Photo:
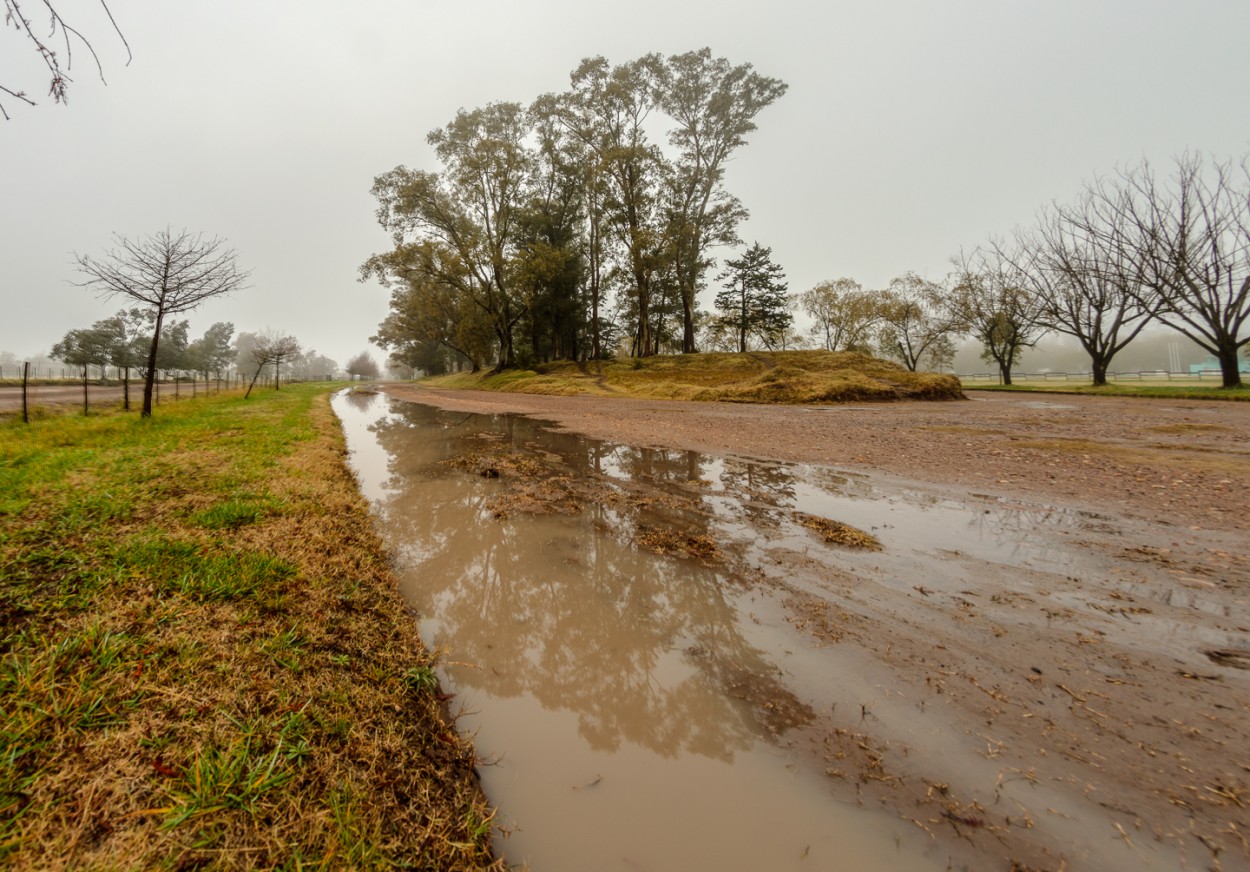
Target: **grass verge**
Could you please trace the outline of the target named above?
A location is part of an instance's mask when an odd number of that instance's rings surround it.
[[[499,374],[457,374],[428,379],[424,383],[439,387],[557,395],[619,396],[704,401],[805,404],[921,399],[961,399],[960,381],[952,375],[910,372],[896,364],[856,353],[819,351],[784,351],[739,354],[717,353],[657,356],[585,363],[562,361],[544,364],[532,370],[512,370]]]
[[[1116,383],[1095,387],[1089,384],[1077,384],[1069,385],[1057,383],[998,385],[992,384],[969,383],[964,385],[965,390],[1009,392],[1026,392],[1056,394],[1075,394],[1091,396],[1132,397],[1234,401],[1250,401],[1250,385],[1234,388],[1225,388],[1211,384],[1201,385],[1135,385]]]
[[[323,384],[242,397],[224,396],[162,408],[152,420],[118,414],[0,423],[0,780],[0,867],[20,869],[307,869],[401,867],[436,869],[501,868],[489,849],[490,811],[477,788],[472,752],[446,718],[431,665],[394,583],[365,506],[343,461],[344,445]]]

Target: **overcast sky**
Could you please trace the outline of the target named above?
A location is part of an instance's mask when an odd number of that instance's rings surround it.
[[[388,308],[384,289],[356,281],[360,262],[390,244],[373,217],[372,177],[399,165],[435,169],[425,135],[465,108],[563,90],[580,58],[600,54],[618,63],[655,50],[668,55],[702,47],[789,83],[789,93],[758,117],[759,128],[728,170],[727,183],[752,213],[741,235],[771,247],[794,292],[843,275],[877,288],[907,269],[940,279],[953,253],[1030,220],[1039,204],[1069,198],[1092,176],[1144,157],[1163,164],[1186,147],[1237,158],[1250,153],[1250,4],[1243,0],[901,0],[897,2],[638,0],[610,5],[568,0],[482,0],[469,4],[423,0],[184,0],[162,3],[108,0],[135,58],[131,63],[94,0],[56,0],[64,16],[93,40],[109,85],[102,85],[82,47],[75,50],[68,107],[41,97],[48,84],[15,32],[0,32],[0,84],[36,95],[37,108],[2,99],[12,119],[0,124],[0,349],[22,357],[44,353],[69,329],[87,325],[121,308],[74,286],[73,252],[102,255],[116,233],[137,237],[171,226],[223,237],[252,272],[252,288],[191,315],[193,337],[215,321],[232,321],[238,331],[281,330],[340,363],[364,348]]]

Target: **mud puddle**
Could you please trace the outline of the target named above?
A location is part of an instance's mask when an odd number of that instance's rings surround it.
[[[960,676],[951,648],[982,633],[993,643],[1021,598],[1083,608],[1090,596],[1077,579],[1114,572],[1104,546],[1120,537],[1119,522],[1088,512],[1004,501],[987,495],[951,496],[820,468],[713,458],[691,452],[630,448],[554,431],[526,418],[449,412],[375,395],[343,394],[334,400],[364,493],[371,501],[428,645],[445,651],[443,682],[483,758],[483,786],[500,811],[498,850],[509,862],[539,869],[937,869],[1002,865],[1002,857],[1051,860],[1060,868],[1177,868],[1170,848],[1108,837],[1109,822],[1091,819],[1075,775],[1062,773],[1053,785],[1004,753],[1004,735],[951,709],[963,677],[989,696],[1004,696],[984,674]],[[935,607],[956,626],[930,632]],[[993,785],[992,791],[960,791],[959,779]]]

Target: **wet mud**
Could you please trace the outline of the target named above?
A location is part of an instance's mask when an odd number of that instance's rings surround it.
[[[371,500],[427,642],[445,651],[445,682],[484,759],[483,785],[500,810],[500,853],[538,869],[1113,869],[1239,868],[1249,859],[1250,758],[1245,725],[1250,709],[1250,565],[1232,534],[1155,526],[1081,508],[1012,499],[814,465],[773,463],[614,444],[555,430],[528,418],[447,411],[379,396],[346,394],[335,399],[363,491]]]

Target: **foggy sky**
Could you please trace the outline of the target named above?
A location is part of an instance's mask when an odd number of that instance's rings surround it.
[[[11,120],[0,124],[0,347],[21,357],[44,353],[71,328],[85,326],[122,308],[74,286],[73,252],[101,256],[115,232],[136,237],[168,227],[224,237],[252,273],[252,289],[191,313],[193,338],[215,321],[232,321],[238,331],[279,330],[341,363],[362,349],[386,313],[387,293],[375,283],[357,283],[360,262],[390,242],[373,217],[372,178],[398,165],[436,169],[424,136],[464,108],[567,89],[569,73],[583,57],[599,54],[618,64],[654,50],[667,55],[702,48],[789,83],[789,93],[758,117],[759,128],[728,168],[727,185],[752,212],[741,236],[771,247],[794,293],[843,275],[877,288],[908,269],[937,280],[948,272],[950,256],[1029,221],[1040,204],[1072,197],[1087,178],[1145,158],[1162,166],[1186,147],[1237,158],[1250,152],[1249,6],[1242,0],[1116,0],[839,2],[636,0],[623,4],[503,0],[461,4],[420,0],[288,0],[155,3],[109,0],[133,53],[132,63],[92,0],[57,0],[63,15],[93,39],[109,84],[101,85],[87,53],[76,47],[68,107],[45,99],[46,80],[15,33],[0,30],[0,84],[29,90],[41,103],[34,109],[4,98]]]

